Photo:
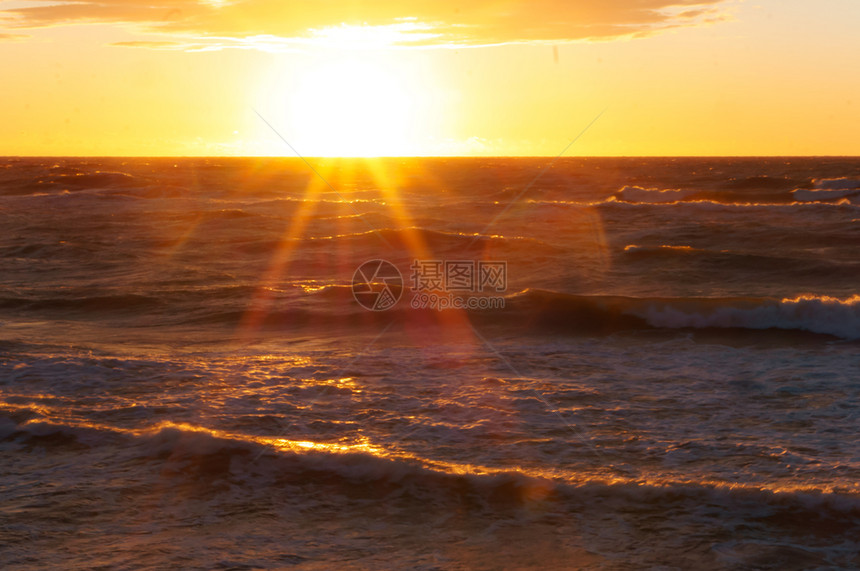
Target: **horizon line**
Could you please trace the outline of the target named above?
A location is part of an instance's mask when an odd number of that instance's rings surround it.
[[[308,156],[303,158],[310,159],[348,159],[352,160],[397,159],[500,159],[532,158],[561,159],[611,159],[629,158],[633,159],[650,158],[758,158],[762,159],[773,158],[860,158],[860,154],[853,155],[827,154],[786,155],[774,154],[756,154],[742,155],[720,154],[684,155],[660,154],[658,155],[567,155],[559,157],[551,155],[384,155],[376,156],[330,155]],[[49,159],[91,159],[95,158],[106,159],[190,159],[194,158],[221,159],[294,159],[298,160],[302,158],[295,155],[100,155],[96,154],[90,155],[63,154],[51,155],[29,154],[25,155],[0,155],[1,159],[51,158]]]

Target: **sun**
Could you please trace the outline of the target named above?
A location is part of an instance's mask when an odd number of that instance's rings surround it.
[[[410,155],[415,147],[416,117],[414,106],[415,99],[393,71],[369,61],[350,59],[328,63],[309,71],[297,80],[287,97],[287,119],[296,149],[305,156],[357,156],[361,157]]]

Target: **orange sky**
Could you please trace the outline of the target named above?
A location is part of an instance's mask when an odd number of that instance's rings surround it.
[[[860,3],[855,0],[599,0],[438,0],[408,1],[300,0],[179,0],[19,1],[0,1],[0,155],[293,155],[293,151],[259,117],[266,119],[298,153],[309,155],[556,155],[601,112],[605,112],[565,153],[575,155],[860,155]]]

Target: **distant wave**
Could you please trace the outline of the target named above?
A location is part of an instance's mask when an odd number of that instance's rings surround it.
[[[55,298],[34,298],[5,296],[0,298],[0,308],[39,310],[68,310],[88,312],[95,311],[106,311],[139,310],[155,308],[163,304],[164,300],[151,296],[135,294],[119,294],[117,295],[98,295],[82,297]]]
[[[654,204],[663,203],[672,203],[686,200],[696,195],[697,191],[693,190],[671,189],[648,189],[635,186],[625,186],[615,194],[616,198],[627,202],[648,203]]]
[[[631,255],[644,256],[671,255],[679,255],[701,253],[712,253],[708,250],[702,249],[689,246],[681,245],[642,246],[634,244],[630,244],[624,248],[624,252]]]
[[[809,202],[831,203],[837,200],[848,198],[860,194],[860,182],[852,180],[850,184],[840,179],[840,184],[836,184],[836,189],[825,185],[811,189],[794,188],[790,189],[771,187],[756,191],[749,189],[741,191],[714,190],[644,188],[636,186],[626,186],[611,196],[609,200],[637,204],[651,204],[712,203],[724,205],[753,206],[794,204]]]
[[[330,242],[335,241],[351,241],[366,242],[375,247],[379,246],[381,237],[391,245],[400,249],[408,248],[412,239],[419,239],[425,246],[442,249],[468,246],[473,243],[478,244],[494,243],[517,244],[532,248],[536,246],[551,249],[559,249],[540,240],[530,237],[451,232],[442,231],[413,226],[406,228],[384,228],[330,236],[310,237],[302,239],[309,242],[320,241]]]
[[[860,188],[854,189],[796,189],[792,193],[796,200],[805,202],[814,201],[831,201],[860,195]]]
[[[750,184],[746,185],[735,185],[728,189],[710,190],[645,188],[637,186],[626,186],[614,194],[613,198],[620,201],[642,204],[672,204],[684,202],[713,202],[721,204],[781,204],[793,201],[789,188],[784,188],[780,185],[769,184],[762,187]]]
[[[42,189],[49,187],[67,188],[71,190],[127,188],[141,183],[134,175],[122,172],[96,171],[91,173],[76,173],[60,172],[47,177],[38,178],[29,185],[31,189]]]
[[[623,250],[624,264],[641,264],[650,269],[656,263],[670,263],[678,267],[681,263],[686,271],[724,271],[733,268],[740,280],[748,272],[762,273],[771,272],[784,276],[795,276],[800,279],[813,275],[823,278],[845,279],[854,276],[860,276],[860,262],[854,260],[838,259],[829,259],[824,256],[810,256],[808,252],[793,254],[785,250],[760,248],[747,251],[740,250],[699,248],[686,245],[650,245],[628,244]],[[842,235],[834,231],[833,239],[841,239]],[[846,240],[851,238],[846,232]]]
[[[726,182],[724,186],[729,189],[738,190],[763,190],[768,189],[785,190],[790,188],[797,182],[793,179],[788,177],[784,177],[761,175],[754,175],[745,177],[733,178]]]
[[[860,192],[850,191],[833,191],[847,194],[828,198],[827,194],[815,195],[809,200],[804,200],[794,194],[794,191],[787,192],[779,197],[769,196],[755,200],[751,197],[735,197],[722,193],[678,191],[679,194],[661,194],[665,191],[653,189],[654,194],[642,194],[636,199],[637,193],[629,194],[627,199],[617,192],[604,199],[591,201],[561,200],[528,200],[529,204],[562,207],[577,207],[588,208],[605,206],[658,207],[675,207],[686,206],[700,209],[763,208],[767,209],[778,208],[812,207],[817,206],[827,207],[838,206],[858,207],[849,200],[855,193],[860,197]]]

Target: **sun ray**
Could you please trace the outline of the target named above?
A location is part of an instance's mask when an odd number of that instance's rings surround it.
[[[248,308],[242,318],[238,327],[238,336],[242,341],[247,341],[253,338],[263,324],[271,308],[273,293],[272,287],[280,284],[290,264],[295,249],[307,226],[308,222],[318,205],[318,197],[324,184],[320,179],[315,177],[311,179],[300,206],[291,223],[286,229],[273,251],[267,270],[258,282],[256,292],[248,304]]]

